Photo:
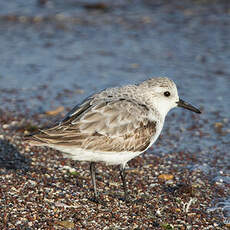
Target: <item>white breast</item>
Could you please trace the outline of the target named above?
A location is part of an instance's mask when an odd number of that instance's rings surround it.
[[[141,154],[143,152],[95,152],[88,150],[81,149],[72,147],[56,146],[49,146],[63,152],[65,157],[75,160],[80,161],[99,162],[105,162],[106,164],[113,165],[121,165],[125,166],[125,164],[133,158]]]

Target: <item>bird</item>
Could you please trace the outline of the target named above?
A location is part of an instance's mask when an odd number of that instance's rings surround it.
[[[39,130],[37,133],[33,134],[27,140],[31,146],[47,146],[63,152],[64,156],[73,160],[90,162],[90,172],[94,193],[93,200],[99,203],[99,197],[96,185],[96,162],[103,162],[109,165],[118,165],[120,169],[120,174],[123,186],[124,194],[124,200],[128,202],[128,194],[126,180],[126,166],[127,162],[145,152],[158,138],[162,130],[167,113],[172,109],[176,107],[180,107],[198,113],[202,113],[199,109],[179,98],[177,87],[173,80],[166,77],[155,77],[146,80],[138,84],[122,86],[123,87],[108,88],[87,98],[80,104],[76,106],[58,123],[53,125],[49,128]]]

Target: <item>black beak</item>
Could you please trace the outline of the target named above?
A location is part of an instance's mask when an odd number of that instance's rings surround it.
[[[181,99],[179,99],[179,101],[177,103],[178,107],[181,107],[192,111],[200,114],[202,112],[200,110],[191,105],[192,104],[187,103]]]

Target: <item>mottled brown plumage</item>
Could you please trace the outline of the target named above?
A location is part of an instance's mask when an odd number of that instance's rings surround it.
[[[119,100],[99,103],[93,106],[84,106],[77,111],[74,115],[69,118],[65,118],[60,124],[51,128],[44,130],[33,136],[34,144],[43,145],[49,145],[70,146],[86,150],[108,152],[115,152],[113,151],[125,152],[129,151],[136,152],[134,151],[140,152],[145,150],[150,144],[151,138],[156,133],[156,122],[148,120],[148,109],[134,102],[120,99]],[[137,119],[133,119],[133,114],[139,115]]]

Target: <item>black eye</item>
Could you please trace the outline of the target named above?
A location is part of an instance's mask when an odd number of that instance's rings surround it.
[[[164,92],[164,96],[169,97],[170,96],[170,92],[169,91],[165,91],[167,92]]]

